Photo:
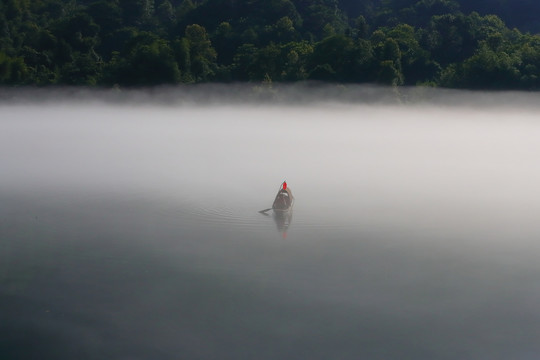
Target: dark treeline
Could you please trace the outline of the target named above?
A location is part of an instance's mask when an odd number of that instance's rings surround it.
[[[287,82],[310,80],[349,83],[373,83],[397,85],[426,85],[457,88],[484,89],[540,89],[540,36],[529,33],[540,27],[532,15],[540,6],[524,0],[515,2],[477,0],[463,1],[439,0],[183,0],[0,0],[0,85],[59,85],[146,86],[181,83],[262,81]],[[505,21],[517,27],[511,29]]]

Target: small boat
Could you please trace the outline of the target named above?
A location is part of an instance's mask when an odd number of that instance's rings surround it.
[[[279,190],[276,196],[272,206],[272,210],[276,213],[285,213],[291,210],[293,206],[294,202],[294,198],[291,191],[287,186],[287,183],[284,181],[281,185]]]

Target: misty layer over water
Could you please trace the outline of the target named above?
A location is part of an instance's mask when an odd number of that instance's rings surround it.
[[[526,105],[533,95],[433,92],[429,95],[381,93],[380,98],[394,99],[390,103],[312,98],[304,93],[300,102],[215,101],[204,107],[200,100],[165,104],[151,100],[160,96],[131,92],[138,100],[123,99],[118,104],[99,96],[71,96],[52,101],[32,101],[22,93],[9,95],[13,101],[0,106],[0,353],[8,358],[229,359],[537,359],[540,349],[537,338],[540,329],[539,200],[540,171],[538,164],[540,130],[536,107]],[[296,199],[288,228],[270,212],[265,216],[257,211],[270,207],[280,183],[286,179]],[[363,89],[364,98],[377,99],[377,89]]]

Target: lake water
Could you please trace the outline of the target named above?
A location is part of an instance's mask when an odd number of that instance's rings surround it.
[[[117,101],[108,97],[111,93],[55,96],[45,99],[12,95],[0,105],[0,358],[9,359],[537,359],[540,354],[540,220],[540,125],[537,106],[529,106],[532,94],[483,94],[440,92],[421,101],[395,95],[364,89],[364,100],[303,97],[294,104],[284,101],[211,101],[174,101],[170,90],[160,95],[133,92]],[[281,182],[286,179],[296,199],[288,230],[274,215],[257,212],[270,206]]]

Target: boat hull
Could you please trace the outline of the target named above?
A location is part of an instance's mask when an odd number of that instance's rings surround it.
[[[290,189],[289,188],[285,189],[281,189],[276,196],[276,197],[272,206],[273,211],[278,214],[281,213],[285,214],[289,212],[292,208],[294,203],[294,198]]]

